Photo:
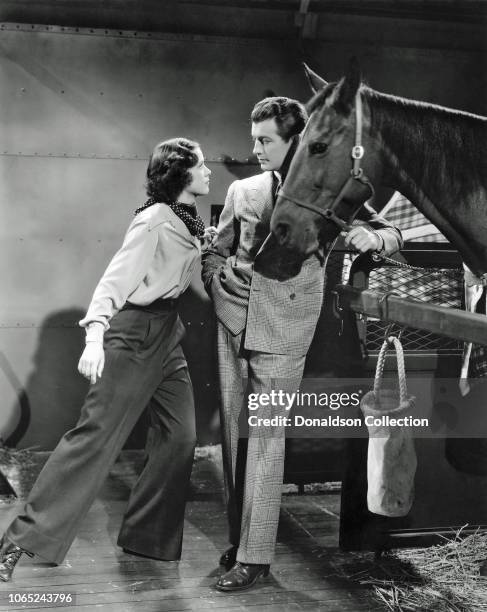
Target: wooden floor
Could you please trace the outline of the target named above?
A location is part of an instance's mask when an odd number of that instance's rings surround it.
[[[74,593],[76,600],[70,607],[55,606],[60,610],[91,611],[97,609],[116,612],[143,612],[196,611],[213,609],[258,612],[312,610],[355,612],[365,610],[378,611],[386,609],[365,589],[346,576],[352,574],[356,556],[338,551],[339,492],[325,490],[304,492],[301,496],[288,487],[283,497],[276,555],[269,578],[261,581],[255,589],[237,594],[223,594],[214,589],[213,585],[223,571],[218,565],[219,554],[228,546],[221,483],[221,463],[215,457],[201,456],[196,460],[186,517],[182,560],[178,562],[160,562],[124,554],[116,545],[116,538],[129,491],[141,463],[140,452],[125,451],[113,469],[107,482],[88,514],[63,564],[53,568],[37,559],[22,558],[11,583],[0,583],[0,610],[36,609],[46,604],[9,604],[8,593]],[[34,466],[17,480],[14,488],[24,497],[46,456],[36,454]],[[2,532],[18,511],[21,503],[0,501],[0,528]]]

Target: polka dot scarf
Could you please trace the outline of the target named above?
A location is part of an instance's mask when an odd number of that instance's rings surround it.
[[[166,202],[165,205],[169,206],[174,213],[181,219],[188,229],[191,234],[200,238],[204,235],[205,227],[204,222],[201,217],[197,214],[196,207],[194,206],[183,204],[179,202]],[[157,200],[153,198],[149,198],[145,203],[134,211],[135,216],[147,208],[157,203]]]

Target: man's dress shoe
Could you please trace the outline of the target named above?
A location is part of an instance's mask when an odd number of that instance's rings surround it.
[[[259,578],[268,576],[270,567],[268,564],[246,564],[237,561],[229,571],[222,575],[216,584],[216,589],[227,592],[241,591],[253,587]]]

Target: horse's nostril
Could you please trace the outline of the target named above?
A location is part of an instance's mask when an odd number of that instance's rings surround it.
[[[285,244],[287,244],[286,243],[288,239],[289,229],[289,225],[286,223],[281,222],[276,225],[276,226],[274,231],[277,238],[278,242],[281,246]]]

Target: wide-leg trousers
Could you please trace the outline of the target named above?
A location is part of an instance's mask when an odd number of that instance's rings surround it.
[[[221,422],[223,461],[227,507],[231,544],[238,547],[237,560],[243,563],[270,564],[273,560],[280,511],[284,466],[285,438],[285,428],[282,424],[249,427],[246,453],[238,452],[239,442],[239,420],[243,411],[245,421],[248,416],[247,398],[250,393],[261,394],[281,390],[287,394],[298,391],[304,370],[305,356],[271,354],[243,349],[243,334],[234,336],[218,321],[218,351],[221,400]],[[271,419],[276,416],[290,417],[284,406],[263,405],[251,413],[258,417]]]
[[[192,467],[196,438],[193,393],[185,358],[180,344],[184,331],[173,302],[159,300],[146,307],[127,305],[113,317],[110,328],[105,334],[105,365],[102,377],[90,388],[76,426],[64,435],[46,463],[29,495],[22,513],[11,524],[6,534],[15,544],[54,563],[62,562],[84,518],[137,420],[148,405],[150,422],[147,440],[145,465],[131,493],[117,543],[127,550],[159,559],[175,560],[180,558],[186,497]]]

